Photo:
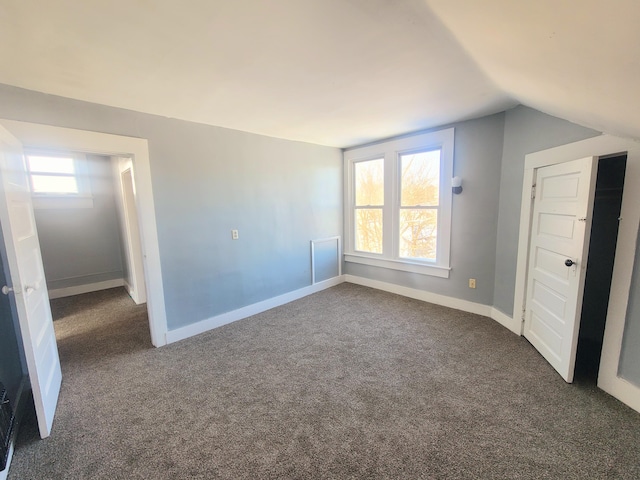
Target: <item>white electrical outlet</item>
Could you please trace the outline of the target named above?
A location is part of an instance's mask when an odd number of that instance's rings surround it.
[[[233,241],[234,240],[237,240],[239,237],[239,233],[237,229],[233,229],[231,232]]]
[[[470,278],[469,281],[469,288],[474,289],[476,288],[476,279],[472,278]]]

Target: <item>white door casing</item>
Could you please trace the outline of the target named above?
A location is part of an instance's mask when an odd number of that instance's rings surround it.
[[[9,292],[14,298],[22,336],[37,417],[40,434],[42,438],[49,436],[51,432],[61,384],[62,376],[44,272],[30,193],[29,181],[27,176],[21,143],[0,126],[0,187],[3,191],[0,195],[0,220],[4,237],[10,281],[13,292]]]
[[[524,325],[524,313],[529,255],[529,245],[533,207],[530,189],[534,182],[535,172],[538,168],[567,162],[587,156],[598,156],[601,161],[607,161],[606,157],[627,152],[627,161],[613,273],[612,277],[600,366],[598,376],[598,386],[640,413],[640,385],[619,375],[622,345],[629,302],[629,295],[634,267],[640,220],[640,142],[605,134],[584,140],[528,154],[525,159],[519,233],[517,263],[514,298],[514,311],[519,313],[514,316],[513,331],[522,332]]]
[[[127,250],[126,255],[128,262],[129,277],[127,281],[130,295],[136,304],[141,304],[146,303],[146,291],[144,281],[144,272],[139,225],[137,219],[136,195],[135,190],[134,174],[131,159],[119,159],[119,166],[123,164],[127,167],[122,170],[118,168],[119,174],[120,191],[122,199],[122,209],[126,247]]]
[[[0,119],[0,124],[6,128],[26,145],[35,148],[59,149],[67,151],[85,152],[111,156],[125,156],[131,158],[134,168],[138,220],[140,231],[149,323],[152,344],[157,347],[166,345],[167,324],[157,227],[151,176],[148,143],[146,139],[118,135],[3,119]]]
[[[531,233],[530,253],[527,286],[524,335],[567,382],[572,382],[573,378],[586,270],[598,160],[596,156],[537,169],[535,195]]]

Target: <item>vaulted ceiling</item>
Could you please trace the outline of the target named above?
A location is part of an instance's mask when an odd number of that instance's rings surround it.
[[[74,0],[0,0],[0,83],[96,103],[289,139],[342,147],[501,111],[521,103],[553,115],[609,133],[640,138],[640,3],[636,0],[328,0]]]

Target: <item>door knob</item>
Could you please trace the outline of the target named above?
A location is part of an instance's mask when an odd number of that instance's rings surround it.
[[[576,263],[572,261],[574,260],[568,259],[566,259],[564,263],[566,265],[564,266],[570,267],[574,265]]]
[[[1,292],[5,295],[8,295],[9,293],[14,291],[14,289],[5,285],[1,288]]]

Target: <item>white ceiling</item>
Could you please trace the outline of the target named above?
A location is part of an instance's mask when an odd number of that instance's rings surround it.
[[[606,132],[640,138],[640,3],[636,0],[94,0],[0,0],[0,83],[122,108],[279,137],[341,147],[350,146],[381,138],[501,111],[520,103]]]

